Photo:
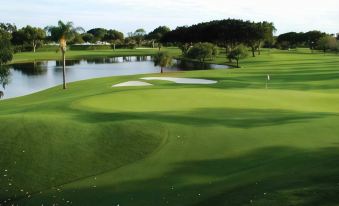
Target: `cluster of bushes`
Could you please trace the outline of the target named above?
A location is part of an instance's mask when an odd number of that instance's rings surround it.
[[[197,43],[192,45],[186,44],[180,44],[179,48],[181,48],[184,57],[197,60],[202,63],[203,63],[207,60],[213,60],[219,53],[220,48],[216,45],[211,43],[206,42],[204,43]],[[231,50],[227,52],[227,57],[231,64],[232,60],[236,60],[236,66],[239,67],[239,60],[248,56],[248,51],[249,51],[248,47],[247,47],[242,44],[240,44]]]
[[[215,58],[218,55],[219,51],[218,47],[216,45],[209,43],[197,43],[192,46],[188,48],[189,49],[185,52],[185,56],[192,59],[196,59],[200,61],[200,62],[204,62],[207,60],[211,60]]]

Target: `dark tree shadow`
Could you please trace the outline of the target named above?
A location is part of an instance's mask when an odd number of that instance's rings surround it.
[[[143,120],[158,121],[164,123],[168,123],[188,125],[201,126],[221,125],[226,127],[247,128],[270,126],[293,123],[303,122],[307,122],[313,119],[322,118],[335,115],[336,114],[313,112],[300,112],[284,110],[262,109],[245,109],[223,108],[206,108],[202,109],[196,109],[189,112],[178,111],[168,112],[121,112],[111,113],[89,112],[77,113],[74,117],[76,120],[88,123],[93,123],[121,121],[134,120]]]

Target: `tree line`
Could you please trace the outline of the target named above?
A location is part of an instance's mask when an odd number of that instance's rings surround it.
[[[276,38],[276,42],[275,44],[277,48],[282,49],[291,49],[299,47],[304,47],[308,48],[312,50],[322,50],[323,52],[332,51],[338,53],[339,51],[339,35],[338,33],[336,37],[334,34],[329,34],[319,31],[310,31],[305,33],[303,32],[290,32],[282,34],[277,37]]]
[[[174,30],[166,34],[162,39],[163,42],[173,42],[186,45],[203,42],[208,42],[216,45],[220,47],[225,48],[227,54],[241,44],[246,45],[251,49],[253,57],[257,51],[260,55],[260,50],[264,43],[271,43],[273,40],[273,34],[276,30],[273,23],[265,22],[256,22],[246,21],[235,19],[226,19],[224,20],[212,21],[189,26],[178,27]],[[181,46],[183,53],[187,53],[187,46]]]
[[[95,28],[86,31],[80,27],[74,35],[74,38],[68,42],[70,46],[71,45],[78,44],[82,44],[87,42],[93,44],[105,42],[111,45],[112,49],[119,48],[134,48],[138,46],[153,46],[151,47],[160,46],[159,41],[163,34],[170,31],[169,27],[163,26],[159,26],[159,27],[147,34],[144,29],[138,29],[133,32],[129,32],[126,38],[123,33],[115,29]],[[56,35],[49,31],[49,25],[44,28],[35,27],[28,25],[19,29],[15,24],[5,23],[0,23],[0,30],[4,32],[8,33],[12,47],[15,52],[31,51],[35,52],[37,48],[41,47],[46,44],[53,43],[58,43],[58,40],[54,38]]]
[[[182,51],[186,56],[188,51],[195,43],[209,43],[224,49],[227,57],[232,50],[241,45],[248,47],[255,58],[256,54],[260,55],[261,47],[266,47],[284,49],[289,49],[299,47],[307,47],[313,50],[334,51],[338,51],[338,44],[337,40],[334,36],[318,31],[311,31],[304,33],[290,32],[276,36],[273,35],[276,30],[273,23],[264,21],[258,22],[245,21],[237,19],[224,19],[196,24],[191,26],[184,26],[178,27],[172,31],[167,26],[161,26],[148,33],[144,29],[140,28],[133,32],[129,32],[126,38],[123,33],[115,29],[95,28],[85,31],[82,29],[77,32],[74,37],[69,43],[69,45],[80,44],[87,42],[93,44],[100,42],[105,42],[110,44],[112,49],[119,48],[134,48],[139,46],[156,47],[160,49],[163,44],[178,46]],[[14,52],[29,51],[35,52],[37,48],[49,43],[58,42],[48,30],[48,26],[44,28],[35,27],[28,25],[19,29],[14,24],[4,23],[0,23],[0,29],[9,33]]]
[[[189,26],[178,27],[174,30],[166,33],[161,40],[164,43],[172,43],[179,46],[183,55],[189,58],[197,59],[203,62],[206,59],[213,59],[217,54],[218,48],[225,48],[225,54],[229,61],[236,60],[238,67],[239,65],[239,59],[247,56],[247,49],[243,49],[248,46],[254,58],[256,54],[260,55],[262,46],[265,45],[273,46],[275,28],[273,23],[264,21],[265,22],[254,22],[235,19],[226,19],[222,20],[219,20],[201,23]]]

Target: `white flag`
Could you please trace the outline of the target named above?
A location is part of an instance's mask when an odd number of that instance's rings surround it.
[[[270,80],[270,75],[267,75],[267,79]]]

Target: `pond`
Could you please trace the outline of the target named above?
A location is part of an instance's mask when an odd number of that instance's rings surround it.
[[[25,95],[33,93],[55,86],[62,84],[62,61],[53,61],[43,61],[10,65],[5,68],[0,69],[0,91],[3,91],[3,99],[11,98]],[[71,82],[88,79],[95,78],[113,76],[140,74],[156,73],[160,72],[160,67],[155,67],[151,56],[144,56],[142,57],[123,57],[105,58],[70,60],[66,60],[66,78],[67,82]],[[230,68],[224,65],[204,64],[180,60],[173,60],[173,65],[169,68],[164,69],[165,72],[191,70],[222,69]]]

